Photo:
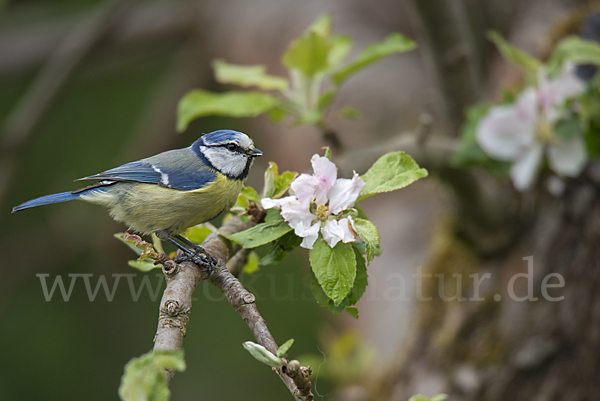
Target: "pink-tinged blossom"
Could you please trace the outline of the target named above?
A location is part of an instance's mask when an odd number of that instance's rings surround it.
[[[289,193],[293,193],[303,205],[308,206],[312,202],[319,204],[325,204],[327,201],[327,195],[329,191],[335,184],[337,177],[337,170],[335,164],[325,157],[321,157],[315,154],[311,159],[311,163],[314,171],[314,175],[302,174],[292,182]]]
[[[333,248],[340,241],[346,243],[356,241],[356,236],[352,229],[352,221],[350,217],[342,217],[341,212],[350,208],[354,205],[365,184],[363,180],[355,172],[352,179],[338,179],[336,165],[327,158],[314,155],[311,160],[314,172],[312,175],[302,174],[293,181],[290,187],[290,196],[279,199],[264,198],[260,201],[265,209],[274,208],[280,208],[283,219],[294,229],[295,234],[303,238],[301,246],[308,249],[312,248],[320,232],[324,240]]]
[[[526,88],[517,98],[514,104],[492,107],[477,127],[476,138],[479,145],[491,158],[502,161],[512,162],[510,175],[516,188],[522,191],[532,186],[536,179],[542,163],[544,152],[547,156],[550,168],[556,173],[563,176],[576,177],[581,172],[588,160],[583,138],[562,139],[556,136],[553,131],[554,124],[569,115],[566,102],[585,91],[585,83],[577,77],[572,64],[566,64],[557,76],[549,78],[543,69],[540,69],[539,88]]]

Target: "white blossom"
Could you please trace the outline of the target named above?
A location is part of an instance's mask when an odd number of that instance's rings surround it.
[[[303,238],[301,246],[308,249],[312,248],[320,233],[329,246],[333,247],[340,241],[346,243],[356,241],[356,236],[353,230],[351,217],[343,217],[342,212],[353,207],[365,183],[355,172],[352,179],[338,179],[336,165],[325,157],[314,155],[311,160],[314,172],[312,175],[302,174],[293,181],[290,186],[290,196],[279,199],[264,198],[260,201],[265,209],[274,208],[281,208],[281,216],[294,230],[295,234]]]
[[[583,137],[580,136],[568,139],[559,138],[553,131],[554,124],[568,116],[566,101],[585,91],[585,83],[575,75],[574,64],[565,64],[562,70],[554,78],[549,78],[544,70],[540,69],[538,88],[528,87],[518,96],[514,104],[492,107],[477,127],[476,138],[479,145],[491,158],[512,163],[510,175],[516,188],[521,191],[530,188],[535,181],[543,160],[544,152],[547,156],[550,168],[560,176],[577,177],[584,167],[588,159]]]

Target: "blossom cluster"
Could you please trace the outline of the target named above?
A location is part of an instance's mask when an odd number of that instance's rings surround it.
[[[584,167],[588,160],[583,134],[570,135],[566,137],[557,135],[555,131],[556,123],[569,117],[572,112],[569,108],[569,101],[585,91],[587,85],[575,73],[575,65],[566,62],[561,70],[555,77],[549,77],[544,68],[539,68],[538,87],[527,87],[518,96],[514,103],[492,107],[482,119],[477,127],[476,138],[480,147],[493,159],[511,162],[510,175],[516,188],[522,191],[532,186],[542,165],[544,152],[547,156],[548,164],[551,170],[560,176],[577,177]]]
[[[260,202],[265,209],[274,208],[281,208],[281,216],[294,230],[297,236],[304,238],[300,246],[311,250],[320,233],[329,246],[333,248],[340,241],[346,243],[355,241],[357,237],[353,228],[353,220],[350,214],[344,212],[354,205],[365,183],[355,172],[351,179],[337,178],[337,170],[335,164],[327,158],[315,154],[311,159],[314,175],[302,174],[291,183],[289,192],[290,196],[279,199],[263,198]]]

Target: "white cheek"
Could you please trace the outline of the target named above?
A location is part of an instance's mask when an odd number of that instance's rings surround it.
[[[215,168],[222,173],[236,177],[240,175],[244,171],[247,161],[247,157],[243,155],[234,153],[222,148],[213,148],[203,147],[203,151],[205,156]]]

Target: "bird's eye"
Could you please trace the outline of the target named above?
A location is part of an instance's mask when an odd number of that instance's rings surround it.
[[[231,151],[235,151],[237,149],[237,145],[233,143],[231,143],[227,145],[226,148]]]

